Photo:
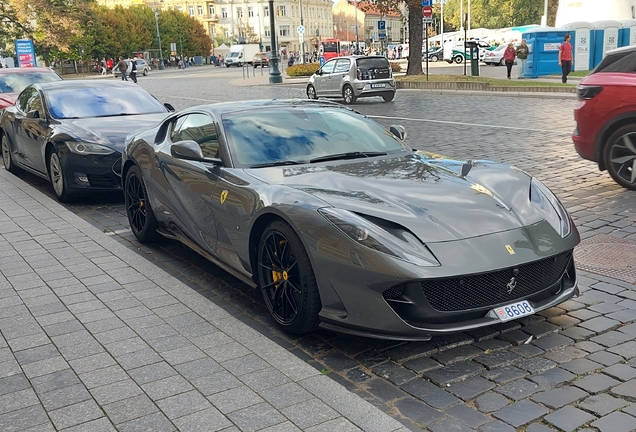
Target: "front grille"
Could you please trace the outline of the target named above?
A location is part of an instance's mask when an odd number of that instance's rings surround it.
[[[395,286],[388,289],[383,292],[383,296],[385,299],[392,300],[397,300],[401,298],[404,292],[405,286],[402,284]]]
[[[455,311],[481,308],[515,300],[526,297],[539,292],[557,283],[564,273],[572,255],[572,250],[555,256],[516,267],[485,274],[464,276],[450,279],[425,280],[420,282],[422,290],[431,306],[438,311]],[[508,294],[508,285],[517,269],[516,285],[512,291]]]
[[[96,175],[88,174],[87,176],[91,187],[108,188],[115,188],[119,186],[115,179],[109,176]]]

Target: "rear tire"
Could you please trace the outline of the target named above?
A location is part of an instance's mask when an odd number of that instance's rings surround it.
[[[453,59],[456,64],[460,64],[463,63],[464,59],[461,55],[457,55],[459,56],[454,57],[454,59]]]
[[[9,140],[6,134],[2,134],[1,148],[3,163],[4,166],[7,171],[15,175],[20,174],[23,170],[17,167],[13,162],[11,152],[11,148]]]
[[[613,133],[606,142],[603,152],[603,160],[608,172],[614,181],[621,186],[627,189],[636,190],[636,123],[632,123],[624,126]]]
[[[348,84],[344,86],[342,93],[345,104],[350,105],[350,104],[354,104],[356,100],[356,97],[353,88],[349,85]]]
[[[136,238],[142,243],[150,243],[156,240],[159,236],[156,230],[158,226],[158,224],[150,203],[141,171],[137,166],[133,166],[127,173],[124,186],[124,193],[127,217],[132,231]]]

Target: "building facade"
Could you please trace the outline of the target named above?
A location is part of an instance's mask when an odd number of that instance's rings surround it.
[[[404,21],[402,13],[390,12],[385,15],[380,13],[376,6],[368,2],[362,1],[356,2],[352,0],[339,0],[332,8],[333,13],[334,27],[337,33],[337,37],[342,40],[346,40],[355,43],[356,33],[356,24],[358,27],[358,38],[359,42],[364,42],[367,46],[380,45],[380,31],[378,28],[378,21],[384,20],[386,24],[386,38],[385,42],[389,44],[400,43],[404,38]],[[356,6],[358,10],[356,14]]]

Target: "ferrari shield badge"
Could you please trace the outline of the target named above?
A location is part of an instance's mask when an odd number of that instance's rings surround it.
[[[509,245],[505,245],[506,248],[509,253],[509,254],[514,255],[515,253],[514,249]],[[223,200],[222,201],[223,203]]]
[[[226,200],[228,195],[229,194],[227,190],[223,190],[220,195],[220,201],[221,205],[222,203],[223,205]]]

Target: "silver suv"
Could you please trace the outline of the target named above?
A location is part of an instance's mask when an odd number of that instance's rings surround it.
[[[380,96],[387,102],[392,101],[395,95],[396,87],[390,64],[386,58],[381,56],[346,56],[332,59],[327,62],[315,73],[310,77],[306,90],[307,98],[314,99],[321,97],[330,97],[343,98],[346,104],[353,104],[360,97]]]

